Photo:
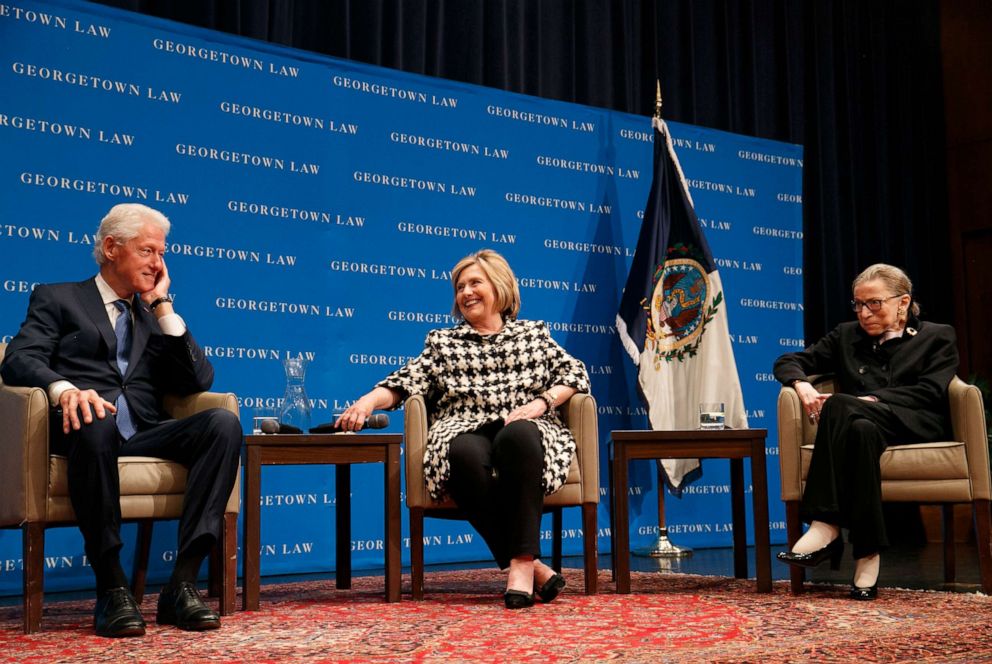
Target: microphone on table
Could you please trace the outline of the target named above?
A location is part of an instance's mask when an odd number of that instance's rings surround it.
[[[260,427],[261,431],[266,434],[300,434],[303,432],[300,428],[271,419],[266,419],[261,422]]]
[[[364,423],[363,428],[374,429],[381,429],[389,426],[389,419],[388,415],[381,413],[377,413],[369,416]],[[336,427],[333,422],[327,422],[308,429],[310,433],[334,433],[342,431],[341,427]]]

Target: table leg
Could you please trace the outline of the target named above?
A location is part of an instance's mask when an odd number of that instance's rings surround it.
[[[616,593],[621,594],[626,594],[630,592],[630,552],[628,502],[628,462],[626,446],[613,441],[613,494],[611,498],[611,506],[614,511],[613,525],[614,551],[614,565],[616,585]]]
[[[752,442],[751,470],[753,495],[753,503],[755,554],[757,585],[758,592],[771,592],[772,588],[770,553],[770,541],[766,463],[764,449],[764,438]]]
[[[400,505],[400,456],[399,445],[386,445],[386,457],[384,465],[385,503],[385,574],[386,602],[395,602],[400,600],[401,577],[401,528]]]
[[[254,611],[259,609],[260,561],[260,487],[261,451],[257,446],[246,446],[244,475],[243,563],[243,611]]]
[[[743,459],[737,458],[730,458],[730,470],[732,505],[733,540],[734,548],[734,573],[736,578],[747,578],[747,567],[746,522],[744,496],[744,486]]]
[[[611,570],[612,581],[616,581],[616,562],[617,558],[616,543],[615,517],[614,500],[614,475],[613,444],[611,440],[608,446],[608,498],[610,502],[609,516],[610,522],[610,531],[611,535],[610,540]]]
[[[335,465],[336,513],[336,585],[337,589],[351,589],[351,506],[350,502],[351,470],[351,464],[342,463]]]

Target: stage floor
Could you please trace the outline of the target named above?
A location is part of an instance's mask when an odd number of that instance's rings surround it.
[[[879,586],[961,592],[980,592],[980,575],[977,546],[973,543],[960,543],[956,545],[956,583],[944,584],[943,543],[931,543],[921,546],[894,546],[882,554]],[[692,557],[680,559],[658,559],[634,555],[631,559],[631,570],[636,571],[668,571],[690,574],[728,576],[733,574],[733,550],[728,548],[694,550]],[[853,578],[854,562],[847,547],[839,571],[831,571],[827,562],[811,572],[807,572],[807,581],[815,583],[849,584]],[[772,580],[788,580],[790,568],[773,557],[786,548],[782,545],[772,545]],[[753,548],[748,548],[749,575],[754,575]],[[581,558],[568,558],[566,566],[581,567]],[[609,567],[609,555],[600,558],[600,567]]]
[[[930,543],[922,546],[894,546],[883,554],[879,582],[880,587],[934,590],[957,592],[980,592],[980,577],[977,548],[974,543],[960,543],[956,545],[957,582],[946,585],[943,580],[943,543]],[[679,559],[658,559],[637,555],[631,556],[631,570],[641,572],[675,573],[711,576],[733,576],[733,549],[729,548],[696,549],[691,557]],[[808,582],[847,585],[852,580],[854,565],[848,548],[842,561],[841,569],[833,573],[825,563],[807,575]],[[262,585],[333,578],[333,574],[305,574],[262,577]],[[772,578],[777,581],[789,579],[789,568],[775,559],[775,554],[784,549],[784,545],[772,545]],[[486,568],[492,564],[487,561],[428,566],[428,571]],[[45,596],[52,601],[92,597],[92,590],[60,593],[49,593]],[[581,577],[582,556],[567,556],[562,560],[565,568],[575,568]],[[353,576],[381,576],[384,569],[353,570]],[[21,601],[20,595],[0,597],[0,606],[18,605]],[[610,554],[600,554],[599,569],[610,569]],[[409,567],[403,567],[403,593],[409,593]],[[753,547],[748,548],[749,575],[754,575]],[[154,584],[149,584],[148,593],[156,593],[160,588]],[[582,583],[577,576],[575,583]]]

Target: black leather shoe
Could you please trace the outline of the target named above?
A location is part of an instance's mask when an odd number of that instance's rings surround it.
[[[535,585],[534,593],[546,604],[554,600],[566,586],[566,582],[564,578],[561,574],[556,573],[551,577],[539,588]]]
[[[788,564],[803,567],[811,568],[817,566],[829,558],[832,570],[839,570],[841,557],[843,553],[844,545],[842,538],[838,536],[826,546],[816,551],[808,553],[794,553],[790,551],[785,551],[777,553],[777,559]]]
[[[850,598],[854,600],[863,601],[869,601],[877,599],[877,583],[871,587],[865,588],[859,587],[852,584],[850,592]]]
[[[534,594],[512,589],[505,590],[504,597],[505,605],[507,609],[518,609],[531,607],[534,603]]]
[[[98,636],[115,638],[124,637],[141,636],[145,634],[146,624],[130,591],[126,587],[111,588],[100,595],[97,600],[94,616],[94,623],[95,631]]]
[[[157,623],[161,625],[174,625],[184,630],[197,631],[216,629],[220,627],[220,618],[217,613],[205,605],[195,586],[189,582],[181,582],[171,589],[164,589],[159,597],[157,611]]]

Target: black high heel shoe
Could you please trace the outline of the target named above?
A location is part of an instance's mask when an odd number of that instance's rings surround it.
[[[826,559],[830,558],[830,566],[832,570],[838,570],[840,566],[840,562],[843,552],[844,544],[841,536],[838,536],[826,546],[816,551],[808,553],[794,553],[790,551],[785,551],[777,553],[777,559],[791,565],[810,568],[815,567],[822,563]]]
[[[554,600],[566,586],[566,582],[564,578],[561,574],[555,573],[539,588],[535,585],[534,593],[546,604]]]
[[[852,584],[850,592],[850,598],[854,600],[863,601],[868,601],[875,600],[878,594],[877,587],[877,582],[873,586],[866,588],[859,587],[853,584]]]
[[[509,589],[504,592],[504,601],[507,609],[518,609],[530,607],[534,605],[534,594],[513,589]]]

